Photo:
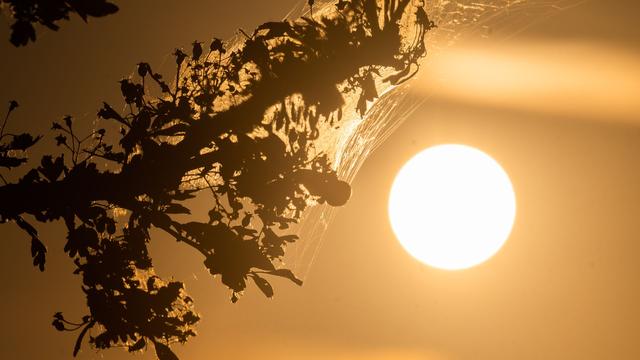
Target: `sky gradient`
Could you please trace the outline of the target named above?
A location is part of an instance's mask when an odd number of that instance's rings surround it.
[[[151,248],[159,274],[185,281],[202,317],[196,338],[175,351],[184,359],[228,358],[247,359],[364,359],[383,360],[498,359],[640,359],[637,341],[640,330],[639,238],[640,194],[640,101],[640,28],[635,25],[640,3],[629,0],[611,2],[591,0],[513,31],[468,35],[452,46],[430,54],[419,77],[413,81],[411,95],[422,105],[366,162],[353,183],[353,199],[337,212],[301,289],[286,281],[274,281],[275,299],[266,299],[252,286],[238,304],[230,304],[228,290],[208,275],[200,257],[159,234]],[[120,13],[84,24],[74,18],[57,33],[41,31],[37,43],[17,50],[6,41],[0,43],[2,62],[0,101],[15,99],[22,104],[12,121],[35,133],[48,134],[51,122],[69,113],[91,125],[102,101],[120,103],[118,80],[134,72],[136,63],[146,60],[170,75],[171,49],[215,36],[228,39],[238,27],[248,30],[263,22],[281,19],[298,1],[236,1],[230,2],[143,0],[118,2]],[[518,210],[514,232],[504,248],[488,262],[470,270],[449,273],[419,264],[396,242],[387,219],[387,197],[393,178],[405,161],[424,148],[441,143],[459,143],[477,147],[498,160],[510,176],[516,192]],[[0,256],[0,275],[3,285],[0,306],[4,322],[0,344],[0,359],[70,359],[75,335],[56,332],[50,324],[54,311],[80,317],[84,300],[70,260],[63,254],[63,224],[44,224],[40,230],[50,249],[46,273],[33,269],[25,236],[10,223],[0,226],[6,245]],[[154,352],[134,357],[117,349],[98,353],[85,346],[78,359],[151,359]],[[7,26],[0,26],[0,38],[7,39]]]

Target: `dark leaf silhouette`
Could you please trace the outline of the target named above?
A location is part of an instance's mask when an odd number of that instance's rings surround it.
[[[40,137],[35,138],[29,134],[26,133],[14,136],[9,146],[10,149],[24,151],[34,145],[39,141]]]
[[[67,143],[67,137],[63,135],[59,135],[55,137],[56,143],[57,146],[66,145]]]
[[[27,159],[25,158],[19,158],[8,156],[4,156],[0,157],[0,167],[11,168],[13,168],[18,167],[24,163],[26,163]]]
[[[264,294],[267,297],[273,297],[274,293],[272,286],[270,285],[268,281],[260,277],[256,274],[254,273],[252,277],[255,283],[258,287]]]
[[[43,243],[37,238],[33,236],[31,243],[31,252],[33,260],[33,265],[38,267],[42,272],[45,269],[46,255],[47,250]]]
[[[31,225],[25,221],[22,217],[16,217],[16,222],[20,228],[26,232],[27,232],[27,234],[33,238],[37,238],[38,237],[38,233],[36,229]]]
[[[88,16],[97,17],[101,17],[112,14],[118,11],[118,7],[115,5],[104,0],[96,0],[92,1],[80,0],[69,0],[68,2],[71,8],[77,12],[80,17],[86,22]]]
[[[62,174],[66,167],[64,164],[64,160],[63,156],[57,157],[54,161],[51,156],[44,156],[41,161],[41,165],[38,169],[45,178],[51,182],[55,182]]]
[[[19,215],[15,220],[18,226],[28,234],[31,238],[31,255],[33,259],[33,265],[38,267],[40,271],[44,271],[45,267],[46,259],[46,254],[47,250],[43,243],[39,239],[37,230],[30,224],[21,217]]]
[[[175,204],[169,204],[166,208],[164,212],[168,214],[191,214],[190,210],[182,205],[173,203]]]
[[[288,269],[279,269],[268,272],[269,274],[278,276],[286,278],[292,281],[298,285],[302,287],[303,283],[300,279],[296,278],[292,271]]]
[[[154,342],[155,349],[159,360],[179,360],[177,356],[173,353],[169,347],[159,342]]]
[[[69,20],[71,13],[76,13],[86,22],[89,17],[101,17],[113,14],[118,11],[118,6],[105,0],[31,0],[27,1],[23,0],[1,0],[2,5],[7,5],[10,9],[9,13],[13,17],[14,21],[11,28],[10,42],[15,46],[23,46],[36,41],[36,33],[33,24],[40,24],[52,30],[57,31],[59,27],[58,23],[62,20]]]
[[[11,25],[11,29],[10,42],[15,46],[22,46],[27,45],[29,41],[35,42],[36,38],[35,28],[33,26],[29,21],[23,20],[18,20]]]
[[[137,342],[130,346],[129,346],[128,350],[129,352],[133,352],[142,350],[146,346],[146,342],[143,337],[137,341]]]
[[[56,330],[61,331],[65,331],[66,329],[64,325],[64,324],[61,319],[57,319],[57,318],[53,320],[52,324]]]

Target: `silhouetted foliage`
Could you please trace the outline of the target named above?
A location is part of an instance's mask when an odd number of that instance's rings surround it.
[[[271,275],[286,278],[301,286],[302,282],[291,271],[280,266],[286,245],[297,240],[290,227],[308,206],[323,202],[339,207],[349,199],[351,189],[332,169],[328,155],[317,151],[314,146],[323,126],[339,127],[346,96],[358,96],[357,110],[364,115],[368,103],[378,97],[375,82],[385,68],[392,73],[382,80],[397,85],[415,73],[418,59],[425,54],[424,33],[433,26],[421,7],[410,7],[410,0],[385,0],[381,6],[374,0],[337,1],[335,15],[315,19],[305,18],[295,22],[274,22],[261,25],[241,45],[232,48],[215,38],[204,51],[202,43],[195,41],[190,55],[179,49],[175,50],[176,78],[169,83],[147,63],[139,63],[136,78],[119,81],[127,110],[121,113],[105,102],[97,116],[120,127],[119,135],[100,128],[85,136],[80,136],[70,115],[51,125],[63,154],[42,156],[40,164],[17,181],[0,187],[0,222],[13,221],[30,236],[34,265],[44,270],[46,248],[26,216],[41,222],[63,220],[68,232],[64,249],[76,266],[75,273],[81,276],[89,312],[80,322],[70,322],[60,312],[54,315],[53,326],[60,331],[80,331],[73,353],[77,354],[85,337],[97,349],[125,345],[132,353],[153,344],[159,359],[177,359],[168,345],[195,336],[194,325],[199,319],[181,282],[161,280],[155,273],[148,249],[151,228],[158,228],[202,254],[204,266],[231,290],[231,300],[236,303],[250,279],[268,298],[275,293],[268,280]],[[12,101],[0,135],[0,167],[15,168],[27,161],[23,153],[41,138],[25,134],[4,134],[6,121],[18,105]],[[183,214],[190,214],[187,201],[203,190],[210,193],[212,200],[207,221],[183,221]],[[410,16],[418,32],[409,44],[404,42],[399,22],[402,16]],[[150,95],[154,88],[160,95]]]
[[[70,13],[75,13],[86,23],[89,17],[103,17],[114,13],[118,11],[118,7],[114,4],[106,0],[0,0],[0,5],[7,8],[14,21],[11,28],[10,42],[15,46],[22,46],[27,45],[29,41],[36,42],[36,33],[35,24],[41,25],[55,31],[59,29],[58,21],[70,19]]]

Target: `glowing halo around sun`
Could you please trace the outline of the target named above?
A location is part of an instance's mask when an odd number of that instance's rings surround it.
[[[389,215],[391,226],[400,243],[408,253],[422,262],[433,267],[448,270],[457,270],[469,268],[484,262],[498,252],[510,235],[516,216],[516,200],[512,184],[507,174],[495,160],[480,150],[464,145],[447,144],[430,147],[417,154],[402,167],[394,180],[389,197]]]

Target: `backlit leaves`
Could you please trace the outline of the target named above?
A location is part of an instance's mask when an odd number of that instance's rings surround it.
[[[254,273],[253,273],[251,277],[260,290],[264,293],[265,296],[269,298],[273,297],[274,293],[272,286],[270,285],[268,281]]]
[[[45,178],[51,182],[55,182],[63,173],[67,169],[64,163],[64,157],[60,156],[53,160],[52,156],[46,156],[43,157],[41,161],[41,165],[38,170]]]
[[[291,270],[287,269],[276,269],[278,270],[274,270],[267,272],[269,274],[286,278],[290,280],[300,286],[302,286],[303,282],[295,276]]]
[[[71,13],[76,13],[86,22],[89,17],[103,17],[114,13],[118,11],[118,6],[105,0],[33,0],[29,1],[19,0],[1,0],[2,5],[7,5],[11,9],[10,13],[14,20],[14,22],[11,26],[10,42],[15,46],[23,46],[36,41],[36,34],[34,24],[40,24],[52,30],[57,31],[59,27],[58,23],[62,20],[69,20]]]
[[[38,267],[40,271],[44,271],[45,267],[46,259],[46,253],[47,251],[45,246],[39,239],[37,230],[30,224],[21,217],[17,217],[16,220],[17,225],[31,237],[31,255],[33,259],[33,265]]]
[[[46,255],[47,250],[43,243],[37,238],[33,237],[31,241],[31,253],[33,260],[33,265],[38,267],[42,272],[45,269]]]
[[[165,345],[160,342],[154,342],[155,349],[159,360],[179,360],[177,356],[173,353],[169,347]]]
[[[14,136],[9,145],[9,149],[14,150],[24,151],[34,145],[39,141],[41,137],[34,138],[31,134],[25,133]]]
[[[99,238],[97,233],[94,229],[90,228],[85,225],[81,225],[80,227],[69,231],[67,238],[67,242],[64,247],[64,251],[68,253],[72,258],[79,254],[82,258],[88,256],[90,249],[97,250],[99,245]]]
[[[130,352],[134,352],[142,350],[146,346],[146,342],[144,338],[142,338],[140,339],[132,345],[128,347],[128,351]]]
[[[389,0],[384,7],[376,7],[375,0],[337,1],[339,13],[328,17],[305,18],[295,22],[269,22],[258,27],[242,44],[231,48],[215,37],[207,46],[193,41],[190,54],[178,48],[174,53],[176,73],[167,81],[147,63],[138,63],[136,76],[119,81],[126,109],[120,112],[105,102],[97,116],[120,129],[112,132],[107,125],[81,136],[70,115],[53,123],[54,139],[63,154],[47,154],[16,183],[0,187],[0,222],[15,221],[30,237],[34,265],[44,270],[46,247],[38,238],[36,229],[21,217],[24,213],[42,222],[63,219],[68,231],[64,250],[76,265],[74,273],[80,276],[89,313],[76,324],[56,313],[52,324],[58,331],[79,331],[73,353],[77,354],[86,336],[90,345],[98,349],[120,347],[136,353],[152,343],[160,360],[178,359],[168,345],[185,342],[195,334],[194,325],[200,320],[182,282],[163,280],[155,274],[149,248],[152,233],[160,230],[201,254],[205,268],[231,290],[231,301],[236,303],[246,290],[259,290],[267,297],[275,296],[270,280],[274,275],[303,285],[291,270],[281,267],[286,247],[299,239],[291,230],[307,207],[321,202],[338,207],[350,199],[350,184],[340,180],[330,161],[330,155],[317,150],[314,143],[325,129],[340,127],[346,95],[357,99],[354,110],[364,116],[368,106],[379,97],[376,82],[400,83],[411,76],[424,49],[420,38],[410,50],[400,45],[397,16],[409,5],[409,0]],[[0,135],[0,167],[14,168],[26,163],[26,151],[41,139],[28,134]],[[78,13],[83,19],[109,14],[117,9],[105,1],[66,1],[69,7],[45,26],[57,28],[56,22],[70,11]],[[202,191],[207,193],[207,206],[200,215],[189,201]],[[20,45],[36,38],[26,27],[15,41]],[[417,13],[422,28],[429,28],[428,18]],[[8,115],[17,107],[11,102]],[[390,77],[381,78],[383,68]]]

